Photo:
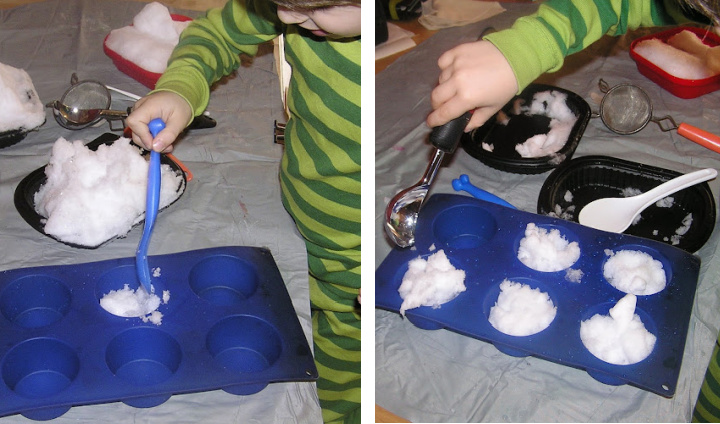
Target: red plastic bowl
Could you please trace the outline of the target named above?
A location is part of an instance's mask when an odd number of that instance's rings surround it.
[[[106,55],[110,57],[116,67],[122,72],[136,80],[151,89],[154,89],[157,81],[162,74],[148,71],[129,60],[123,57],[118,53],[108,47],[107,44],[108,33],[103,42],[103,49]],[[183,22],[193,20],[190,17],[182,15],[171,14],[171,18],[175,21]]]
[[[714,47],[720,44],[720,38],[714,33],[703,28],[683,26],[639,38],[632,42],[630,48],[630,56],[635,62],[640,73],[677,97],[685,99],[695,98],[700,96],[720,89],[720,74],[708,78],[692,80],[679,78],[671,75],[653,63],[649,61],[635,52],[635,48],[639,42],[650,39],[656,39],[665,42],[674,35],[684,30],[688,30],[696,34],[707,46]]]

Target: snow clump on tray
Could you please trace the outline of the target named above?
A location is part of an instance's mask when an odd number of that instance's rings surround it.
[[[597,314],[585,321],[581,321],[580,332],[581,340],[587,349],[596,357],[606,362],[617,365],[628,365],[637,363],[645,359],[652,351],[656,342],[656,336],[647,330],[639,316],[635,313],[637,298],[632,294],[628,294],[621,299],[609,311],[609,315],[603,315]]]
[[[603,274],[605,278],[612,286],[625,293],[629,293],[637,295],[649,295],[657,293],[664,289],[666,285],[666,275],[661,262],[655,259],[650,255],[644,252],[631,250],[622,250],[615,253],[607,249],[605,253],[609,256],[603,267]]]
[[[527,336],[538,333],[548,327],[555,318],[557,310],[548,294],[538,289],[534,289],[527,285],[505,279],[500,285],[500,293],[495,304],[491,309],[488,320],[493,327],[506,334],[514,336]]]
[[[523,112],[528,115],[535,115],[546,116],[550,118],[549,131],[544,134],[539,134],[532,137],[515,147],[516,151],[524,158],[530,158],[547,156],[558,152],[568,141],[574,125],[577,120],[576,115],[567,107],[567,94],[557,91],[544,91],[535,94],[531,105],[527,108],[523,108]]]
[[[29,74],[24,70],[0,63],[0,133],[16,130],[32,130],[42,125],[45,120],[45,109],[35,89]]]
[[[580,249],[577,242],[570,242],[562,235],[558,229],[546,230],[533,223],[528,223],[525,232],[525,236],[520,242],[517,256],[520,261],[527,266],[535,270],[545,272],[553,272],[562,270],[570,267],[580,258]]]
[[[430,256],[426,260],[420,257],[412,260],[408,263],[408,270],[405,274],[398,290],[403,301],[399,311],[403,316],[406,310],[422,306],[429,306],[437,308],[453,299],[460,293],[466,290],[464,283],[465,271],[456,269],[449,261],[443,250],[439,250]]]
[[[87,247],[95,247],[113,238],[125,236],[135,224],[143,220],[146,204],[147,180],[149,162],[142,156],[139,148],[130,143],[130,139],[122,137],[109,145],[100,145],[96,151],[92,151],[79,140],[70,142],[61,137],[53,145],[50,161],[45,168],[47,180],[34,195],[35,212],[46,218],[43,232],[64,242]],[[159,208],[163,208],[178,198],[184,189],[184,180],[166,163],[161,168],[161,188]]]

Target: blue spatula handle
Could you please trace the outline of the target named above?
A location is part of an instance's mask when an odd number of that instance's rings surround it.
[[[150,271],[147,259],[148,248],[158,211],[159,205],[161,182],[160,155],[159,152],[152,150],[150,154],[146,203],[146,210],[143,233],[136,254],[136,267],[139,280],[146,292],[151,293],[151,282]],[[154,138],[161,130],[165,128],[164,122],[161,119],[157,118],[148,123],[148,127]]]
[[[478,187],[473,185],[469,180],[468,175],[462,174],[459,178],[452,181],[453,188],[457,191],[466,191],[474,197],[478,199],[483,200],[514,209],[517,208],[503,199]]]

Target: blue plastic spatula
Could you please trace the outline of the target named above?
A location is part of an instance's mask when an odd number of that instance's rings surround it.
[[[146,209],[143,233],[136,252],[136,271],[140,282],[147,293],[151,293],[151,279],[147,256],[148,247],[158,211],[160,194],[161,182],[160,156],[159,152],[153,150],[150,154],[146,203]],[[165,124],[161,119],[157,118],[148,123],[148,127],[154,138],[161,130],[165,128]]]

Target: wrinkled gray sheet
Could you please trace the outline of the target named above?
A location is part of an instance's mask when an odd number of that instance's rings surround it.
[[[273,143],[272,132],[273,120],[285,122],[272,53],[258,56],[252,64],[217,86],[213,91],[208,111],[218,122],[217,128],[189,131],[173,153],[195,174],[183,195],[173,206],[159,213],[148,254],[165,254],[211,247],[235,245],[262,246],[270,249],[286,284],[307,339],[312,338],[305,247],[293,223],[281,204],[278,176],[282,147]],[[0,11],[0,62],[28,71],[43,103],[58,99],[69,86],[71,75],[75,71],[81,80],[92,79],[138,95],[147,94],[147,88],[119,71],[102,51],[103,39],[111,29],[127,26],[146,3],[102,0],[55,0]],[[17,185],[27,174],[47,163],[52,145],[58,137],[90,141],[109,130],[107,122],[97,127],[74,131],[61,128],[47,108],[47,122],[16,145],[0,150],[0,270],[37,266],[81,263],[134,256],[143,228],[137,226],[123,239],[117,239],[95,250],[76,249],[57,242],[35,231],[20,217],[13,204],[13,194]],[[259,393],[249,396],[236,396],[219,390],[207,392],[172,396],[165,404],[140,410],[118,402],[108,404],[74,407],[53,422],[64,423],[137,423],[152,422],[195,423],[316,423],[322,421],[314,382],[272,383]],[[125,108],[133,103],[113,94],[113,108]],[[0,418],[0,423],[32,422],[21,415]],[[170,10],[193,17],[199,12]]]
[[[702,262],[697,292],[675,397],[668,399],[628,385],[612,386],[599,383],[583,371],[532,357],[516,358],[501,353],[493,345],[445,330],[429,331],[418,329],[395,313],[375,310],[375,395],[377,404],[413,422],[678,422],[689,421],[720,326],[720,264],[718,248],[720,233],[716,228],[709,240],[697,253]],[[431,109],[429,96],[438,76],[436,61],[442,52],[460,43],[474,40],[487,25],[500,29],[510,26],[515,18],[535,11],[536,5],[507,3],[506,12],[487,21],[464,27],[443,30],[402,57],[376,77],[376,139],[375,258],[377,267],[392,249],[382,231],[384,206],[396,192],[416,182],[427,165],[431,149],[426,140],[429,132],[423,121]],[[619,38],[606,37],[582,52],[570,57],[560,72],[543,76],[539,81],[568,89],[582,96],[597,110],[599,106],[592,100],[591,93],[599,93],[597,83],[600,76],[613,85],[626,82],[636,83],[645,89],[653,100],[656,116],[671,114],[678,123],[684,122],[720,135],[720,92],[689,100],[676,98],[640,74],[627,52],[631,41],[640,35],[662,29],[643,29]],[[574,157],[598,154],[616,157],[682,172],[708,167],[720,169],[720,155],[689,141],[673,132],[664,133],[653,123],[635,136],[619,136],[607,130],[599,119],[591,119]],[[535,212],[538,193],[549,172],[537,175],[520,175],[495,170],[481,163],[460,148],[439,172],[431,193],[454,192],[449,182],[463,173],[470,175],[471,181],[526,211]],[[720,180],[709,183],[717,203]]]

